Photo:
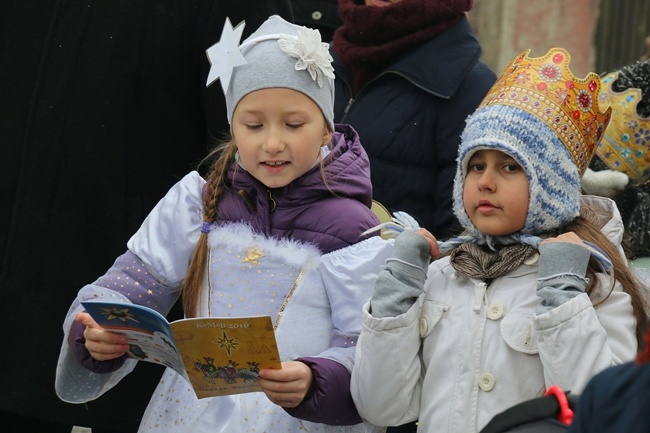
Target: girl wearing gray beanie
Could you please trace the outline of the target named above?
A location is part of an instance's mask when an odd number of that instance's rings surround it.
[[[404,230],[396,237],[394,254],[377,280],[372,298],[364,307],[363,328],[358,344],[352,378],[352,394],[362,417],[378,425],[398,425],[418,419],[418,432],[478,432],[496,415],[514,405],[544,394],[552,385],[578,394],[593,375],[609,366],[634,359],[647,315],[643,289],[626,264],[620,245],[623,230],[619,212],[611,199],[581,196],[580,175],[585,170],[609,121],[609,111],[601,113],[597,105],[601,79],[594,73],[581,80],[569,71],[569,53],[556,47],[540,58],[530,58],[525,51],[509,66],[468,121],[461,138],[454,189],[454,211],[465,230],[461,236],[440,243],[424,229]]]
[[[332,123],[333,75],[329,52],[316,31],[292,24],[274,15],[239,46],[243,23],[235,28],[227,20],[220,42],[206,50],[212,67],[207,84],[219,80],[225,94],[232,138],[212,153],[206,178],[193,171],[178,182],[156,206],[107,274],[81,289],[63,325],[66,334],[59,361],[56,388],[61,399],[79,404],[99,397],[133,369],[136,361],[128,357],[126,339],[98,327],[80,305],[81,301],[110,299],[145,305],[166,314],[181,294],[185,317],[207,317],[272,316],[282,369],[261,369],[257,382],[260,391],[198,399],[189,383],[171,368],[166,371],[142,419],[139,432],[179,433],[192,432],[372,432],[377,428],[361,419],[350,396],[350,381],[356,343],[361,327],[361,306],[372,294],[373,283],[392,249],[392,241],[363,233],[379,223],[371,210],[372,198],[368,159],[353,128]]]

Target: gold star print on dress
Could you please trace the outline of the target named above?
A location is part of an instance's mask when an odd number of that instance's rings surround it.
[[[257,247],[250,247],[246,249],[246,254],[245,258],[242,260],[245,264],[246,262],[251,263],[251,265],[255,267],[259,265],[259,259],[260,259],[266,255]]]

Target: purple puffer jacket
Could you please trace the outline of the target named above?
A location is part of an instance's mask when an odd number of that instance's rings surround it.
[[[367,155],[360,143],[357,132],[350,125],[336,125],[332,151],[323,161],[323,174],[318,165],[283,188],[270,189],[235,164],[228,173],[233,190],[222,199],[218,211],[218,222],[246,221],[258,232],[279,238],[290,238],[315,244],[324,254],[356,243],[365,238],[359,235],[379,222],[370,209],[372,201],[372,188],[370,178],[370,167]]]

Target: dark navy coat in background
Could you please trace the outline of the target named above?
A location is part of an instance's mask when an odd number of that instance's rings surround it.
[[[458,225],[452,210],[452,189],[456,166],[455,159],[466,117],[475,110],[496,79],[495,74],[480,60],[481,48],[470,27],[468,20],[464,18],[456,25],[408,53],[361,89],[357,95],[351,95],[351,78],[331,46],[336,76],[335,122],[351,124],[358,132],[362,143],[370,159],[373,197],[392,211],[406,211],[437,237],[444,238]]]
[[[610,367],[595,376],[588,384],[580,397],[574,419],[566,433],[650,433],[650,363],[638,365],[631,362],[624,364]]]

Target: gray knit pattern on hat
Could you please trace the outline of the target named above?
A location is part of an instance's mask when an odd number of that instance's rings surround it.
[[[325,76],[322,88],[311,76],[307,70],[296,70],[296,59],[280,49],[278,41],[279,37],[246,44],[252,40],[264,36],[278,34],[297,36],[300,26],[288,22],[279,16],[275,15],[270,17],[250,36],[241,45],[241,52],[248,63],[234,68],[230,84],[226,94],[226,101],[228,121],[231,125],[233,114],[240,100],[249,93],[258,90],[270,88],[286,88],[298,91],[311,98],[320,108],[331,131],[334,131],[333,114],[334,92],[334,80]]]
[[[519,234],[536,236],[564,226],[579,215],[581,191],[578,170],[569,152],[553,130],[531,113],[515,107],[504,105],[491,105],[478,110],[468,118],[461,140],[457,162],[457,171],[454,183],[454,212],[462,225],[471,237],[481,240],[486,238],[472,223],[464,208],[463,201],[463,186],[469,160],[476,151],[483,149],[499,150],[511,156],[522,166],[529,180],[529,207],[524,227]]]

